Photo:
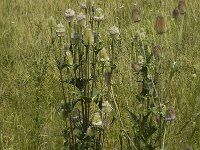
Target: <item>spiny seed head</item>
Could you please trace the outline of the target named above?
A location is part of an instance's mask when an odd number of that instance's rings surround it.
[[[109,61],[109,57],[106,49],[104,47],[99,53],[101,63],[102,62],[104,62]]]
[[[81,14],[77,15],[76,20],[78,25],[82,27],[85,27],[86,25],[86,15],[83,14],[83,13],[79,13]]]
[[[134,5],[132,12],[132,18],[134,22],[139,22],[141,20],[140,15],[140,11],[138,7],[136,6],[138,5]]]
[[[158,17],[157,15],[156,21],[155,28],[158,34],[161,34],[166,32],[167,28],[166,24],[166,20],[164,16],[163,15],[159,15]]]
[[[102,104],[102,112],[105,113],[110,113],[112,111],[112,107],[110,103],[108,101],[104,101]]]
[[[145,64],[144,63],[144,57],[141,55],[139,55],[138,58],[138,63],[141,65]]]
[[[168,107],[167,111],[166,109],[166,114],[165,121],[172,121],[176,118],[174,110],[174,108],[170,106],[171,107]]]
[[[106,18],[104,18],[103,10],[101,8],[97,8],[95,12],[95,14],[93,18],[95,21],[102,21]]]
[[[50,16],[49,20],[48,18],[48,25],[51,29],[52,28],[56,27],[56,22],[53,16]]]
[[[92,125],[97,126],[102,126],[102,121],[101,116],[99,112],[96,112],[94,115],[93,122],[92,120]]]
[[[180,0],[178,4],[178,8],[180,12],[180,14],[184,14],[186,11],[186,5],[185,0]]]
[[[74,10],[70,9],[67,9],[64,14],[66,20],[70,22],[74,20],[73,19],[75,15],[75,14]]]
[[[132,62],[131,65],[132,69],[136,72],[138,72],[142,70],[142,65],[136,62]]]
[[[173,18],[176,19],[179,17],[180,13],[178,7],[176,7],[173,11]]]
[[[70,50],[67,50],[66,53],[66,64],[69,66],[73,65],[73,58],[72,54]]]
[[[153,47],[152,52],[153,56],[158,59],[162,57],[162,47],[159,45],[155,45],[157,46]]]
[[[120,33],[119,28],[115,26],[114,26],[109,29],[109,33],[111,37],[112,38],[117,39],[119,37]]]
[[[79,33],[75,32],[71,33],[71,40],[73,44],[77,44],[77,43],[81,42],[81,35]]]
[[[90,28],[86,28],[84,31],[83,40],[84,44],[88,46],[89,45],[93,45],[94,43],[94,36],[92,30]]]
[[[66,31],[64,25],[61,23],[59,23],[56,27],[56,33],[58,37],[63,37],[64,36]]]

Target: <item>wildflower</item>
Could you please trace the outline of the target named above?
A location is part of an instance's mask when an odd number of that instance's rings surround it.
[[[71,34],[71,40],[73,44],[75,44],[81,42],[81,37],[79,33],[75,32],[74,32],[72,33]]]
[[[131,66],[134,71],[137,72],[141,71],[142,69],[142,65],[136,62],[132,62]]]
[[[56,27],[56,22],[53,16],[50,16],[49,20],[48,18],[48,25],[51,29],[52,28]]]
[[[94,36],[92,30],[90,28],[86,28],[84,32],[83,39],[84,44],[87,45],[93,45],[94,43]]]
[[[173,107],[169,107],[166,112],[165,122],[166,121],[172,121],[176,118],[175,113]]]
[[[173,11],[173,18],[176,19],[179,17],[180,13],[179,9],[176,7]]]
[[[66,31],[65,28],[62,23],[61,23],[57,25],[56,28],[56,33],[58,37],[63,37]]]
[[[100,21],[99,22],[104,20],[103,10],[101,8],[97,8],[96,11],[95,16],[92,18],[96,21]]]
[[[164,16],[160,15],[158,17],[157,15],[156,21],[155,28],[158,34],[160,34],[165,33],[167,29],[166,25],[166,21]]]
[[[83,13],[79,13],[81,14],[77,15],[76,20],[78,25],[82,27],[85,27],[86,25],[86,15],[83,14]]]
[[[158,46],[153,47],[152,52],[153,56],[158,59],[159,58],[163,57],[162,56],[162,47],[160,45],[156,45]]]
[[[178,4],[178,8],[180,12],[180,14],[184,14],[186,11],[186,5],[185,0],[180,0]]]
[[[70,50],[67,50],[65,56],[66,54],[66,64],[70,66],[73,65],[73,58],[72,54]]]
[[[105,113],[110,113],[112,111],[112,107],[110,103],[108,101],[104,101],[102,104],[102,112]]]
[[[139,8],[135,5],[132,11],[132,18],[134,22],[139,22],[141,18],[140,17],[140,12]]]
[[[100,61],[103,62],[109,61],[109,57],[106,49],[104,47],[99,53],[100,57]]]
[[[70,22],[74,20],[73,19],[75,15],[75,14],[74,10],[70,9],[67,9],[64,14],[66,20]]]
[[[114,26],[109,29],[109,33],[111,37],[112,38],[117,39],[119,36],[120,35],[119,28],[115,26]]]
[[[102,126],[102,121],[101,116],[99,112],[98,112],[94,114],[94,119],[93,117],[92,125],[97,126]]]

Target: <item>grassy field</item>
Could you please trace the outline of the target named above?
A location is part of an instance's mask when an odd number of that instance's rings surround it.
[[[157,45],[162,45],[163,49],[162,68],[161,79],[158,81],[162,83],[162,102],[155,102],[159,107],[161,103],[167,107],[173,106],[176,118],[172,121],[167,123],[164,132],[165,150],[180,150],[188,148],[195,150],[200,150],[200,58],[200,24],[199,20],[200,16],[200,4],[199,0],[186,1],[186,13],[174,20],[172,13],[178,4],[178,0],[147,0],[96,0],[94,4],[95,8],[102,8],[105,20],[100,23],[99,32],[104,47],[113,58],[112,60],[116,66],[112,75],[112,85],[108,86],[104,83],[101,74],[99,80],[97,80],[96,87],[102,94],[103,99],[109,102],[112,106],[112,110],[108,117],[110,121],[109,126],[105,129],[103,145],[103,149],[113,150],[120,149],[143,149],[136,146],[132,140],[136,133],[132,122],[127,110],[136,114],[141,117],[149,109],[144,106],[146,103],[138,100],[137,95],[141,93],[142,86],[142,82],[136,82],[143,79],[141,74],[134,71],[131,65],[134,61],[139,61],[138,55],[146,58],[143,49],[150,51]],[[67,121],[62,119],[60,107],[63,97],[60,74],[55,59],[54,49],[50,48],[51,42],[51,32],[47,22],[51,15],[55,18],[57,24],[61,22],[66,28],[65,36],[62,40],[63,45],[69,45],[70,41],[68,37],[70,33],[68,23],[64,18],[64,14],[65,10],[71,8],[78,14],[85,11],[80,8],[80,2],[77,0],[61,0],[57,1],[45,0],[0,0],[0,149],[5,150],[53,150],[61,149],[64,139],[62,131]],[[156,17],[161,14],[167,19],[167,31],[161,35],[157,34],[155,27]],[[115,25],[119,27],[120,35],[120,39],[112,43],[109,33],[109,28]],[[67,97],[73,99],[78,92],[72,85],[66,84],[64,87]],[[133,22],[132,10],[137,5],[139,8],[141,21],[137,22]],[[148,77],[154,76],[154,71],[153,66],[157,66],[155,58],[150,62]],[[65,79],[70,80],[73,76],[73,70],[66,70],[62,72]],[[90,109],[92,115],[98,107],[92,103]],[[59,38],[55,38],[55,46],[58,50],[59,44]],[[98,27],[95,21],[93,30],[98,32]],[[136,36],[138,36],[142,45],[137,44]],[[115,56],[112,55],[112,49],[114,49]],[[96,72],[100,70],[100,64]],[[93,119],[90,116],[89,123]],[[55,36],[55,28],[53,32]]]

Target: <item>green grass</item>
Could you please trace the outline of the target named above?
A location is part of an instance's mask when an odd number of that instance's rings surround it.
[[[63,0],[57,1],[45,0],[0,0],[0,149],[6,150],[45,149],[60,149],[63,143],[62,130],[64,123],[59,114],[59,107],[62,96],[59,83],[59,76],[53,54],[47,47],[50,40],[50,32],[47,23],[47,19],[53,15],[56,19],[57,23],[61,22],[67,25],[63,17],[63,12],[68,8],[74,9],[78,14],[81,10],[77,0]],[[121,34],[121,45],[116,46],[116,56],[117,68],[114,73],[113,82],[114,94],[120,110],[123,123],[124,123],[126,130],[131,130],[131,123],[126,110],[128,108],[132,111],[139,111],[139,103],[136,97],[140,90],[137,81],[137,76],[132,70],[131,63],[134,59],[130,52],[141,51],[135,47],[132,49],[131,44],[134,34],[139,30],[143,29],[145,33],[145,39],[151,50],[151,43],[156,46],[159,42],[159,37],[156,33],[154,27],[156,16],[161,13],[167,17],[167,22],[168,30],[164,37],[163,41],[165,53],[164,74],[164,97],[167,102],[175,107],[176,118],[174,122],[169,125],[166,136],[167,149],[172,150],[184,149],[189,146],[196,150],[200,150],[200,118],[192,119],[199,112],[200,104],[200,41],[200,25],[199,21],[200,13],[200,4],[199,0],[187,1],[187,13],[176,21],[172,17],[172,12],[179,0],[166,0],[166,6],[161,8],[159,4],[160,0],[145,0],[141,2],[140,0],[112,0],[108,1],[102,0],[97,0],[95,5],[101,7],[104,11],[106,19],[101,26],[100,33],[104,42],[105,47],[110,50],[108,29],[114,25],[119,26]],[[119,146],[120,124],[115,108],[111,115],[116,117],[116,121],[106,133],[107,140],[105,144],[109,150]],[[140,7],[142,14],[142,19],[140,23],[133,23],[131,17],[131,10],[136,2]],[[171,87],[169,83],[170,64],[177,60],[179,63],[178,71],[172,80]],[[35,130],[35,118],[37,112],[39,115],[39,130]],[[191,120],[179,135],[177,133],[189,119]],[[39,83],[38,80],[39,76],[43,77]],[[41,70],[46,70],[43,74]],[[113,101],[109,101],[114,105]],[[176,59],[177,50],[178,54]]]

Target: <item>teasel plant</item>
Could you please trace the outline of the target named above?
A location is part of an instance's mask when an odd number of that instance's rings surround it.
[[[104,76],[104,65],[97,59],[99,58],[106,62],[110,59],[106,55],[107,51],[105,51],[104,45],[100,35],[100,25],[103,20],[104,22],[104,17],[102,9],[95,9],[93,2],[87,1],[84,6],[85,13],[80,13],[75,16],[75,12],[71,9],[67,9],[64,14],[65,20],[68,24],[67,27],[61,23],[55,26],[51,17],[49,25],[51,33],[52,48],[54,52],[56,62],[60,77],[61,91],[63,97],[61,102],[60,113],[64,121],[64,128],[62,134],[64,138],[63,149],[69,149],[73,150],[80,149],[103,149],[104,145],[107,118],[109,120],[109,114],[112,109],[110,102],[106,99],[104,87],[103,85],[105,81]],[[57,35],[57,39],[53,35],[53,28]],[[99,74],[99,69],[103,72]],[[67,28],[69,32],[65,32]]]

